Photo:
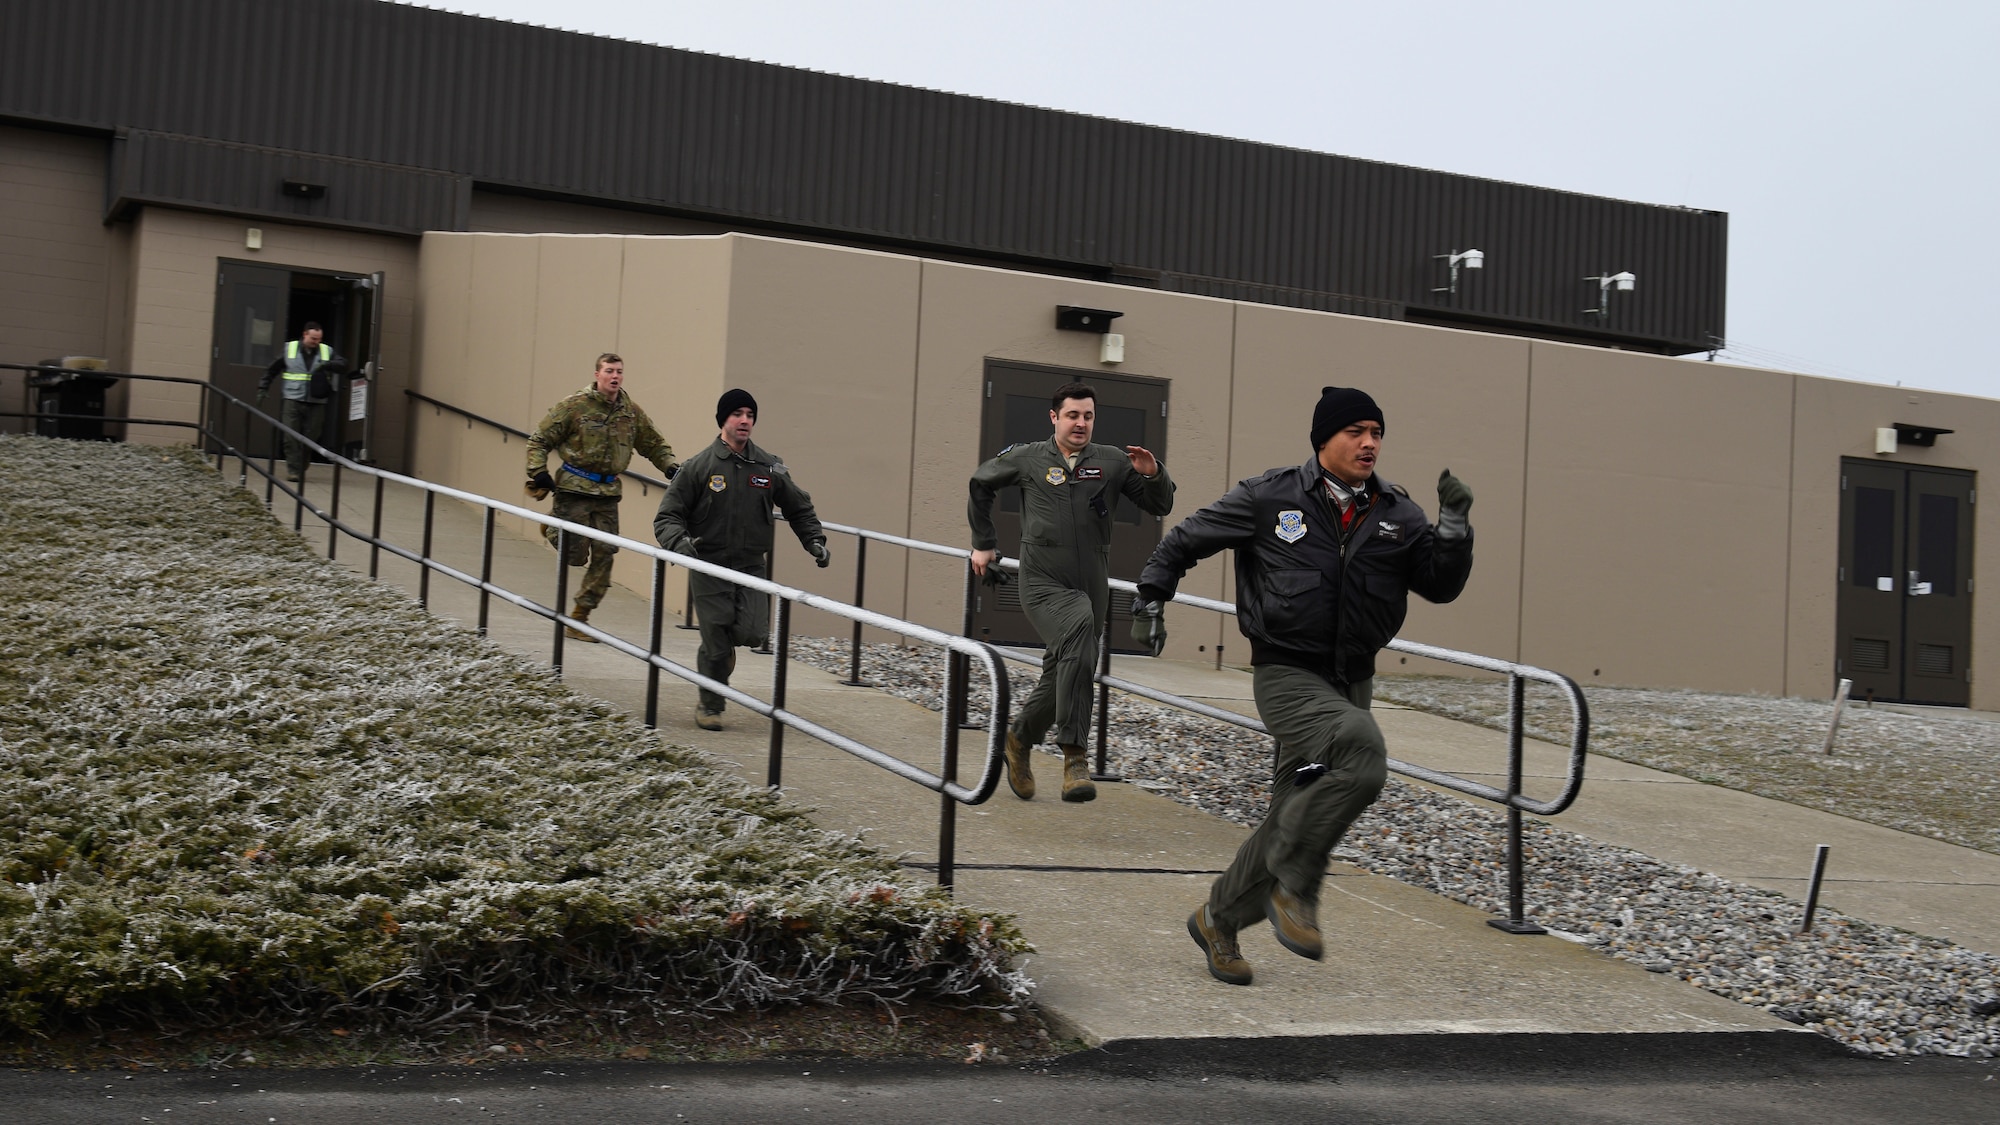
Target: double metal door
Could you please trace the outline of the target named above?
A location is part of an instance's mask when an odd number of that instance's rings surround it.
[[[1053,435],[1049,397],[1059,387],[1072,381],[1090,384],[1097,392],[1093,442],[1114,446],[1141,445],[1165,461],[1168,384],[1162,380],[989,359],[983,373],[983,406],[979,454],[982,461],[1013,444],[1048,440]],[[1163,518],[1141,511],[1129,498],[1119,497],[1114,510],[1109,572],[1116,577],[1135,581],[1163,532]],[[1000,645],[1039,647],[1041,643],[1020,607],[1018,583],[997,587],[979,585],[971,635]],[[1019,490],[1009,487],[998,496],[993,516],[1001,554],[1018,558],[1021,531]],[[1110,600],[1114,651],[1138,651],[1129,641],[1130,595],[1114,591]]]
[[[1841,519],[1836,675],[1853,680],[1854,695],[1878,700],[1963,706],[1969,703],[1972,602],[1972,516],[1976,494],[1973,473],[1846,458],[1842,464]]]
[[[218,264],[210,382],[244,400],[253,399],[264,372],[309,320],[324,329],[324,341],[354,366],[325,412],[323,430],[311,436],[323,446],[368,460],[374,410],[373,388],[379,367],[382,274],[357,275],[223,259]],[[253,456],[273,455],[267,427],[249,425],[243,414],[231,412],[224,437]],[[274,417],[280,414],[280,389],[274,384],[264,409]]]

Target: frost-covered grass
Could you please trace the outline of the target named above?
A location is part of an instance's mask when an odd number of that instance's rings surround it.
[[[1832,702],[1682,691],[1591,686],[1586,690],[1592,717],[1590,749],[1596,753],[1710,783],[2000,854],[2000,722],[1906,713],[1849,702],[1831,755],[1822,753],[1832,713]],[[1505,729],[1506,694],[1492,683],[1446,677],[1384,676],[1377,679],[1376,697],[1447,717]],[[1552,687],[1530,683],[1526,708],[1529,735],[1567,745],[1570,708]]]
[[[274,522],[256,499],[220,481],[191,451],[0,436],[0,787],[0,1029],[157,1019],[197,1022],[329,1020],[424,1041],[470,1026],[753,1008],[804,1002],[938,1000],[1016,1007],[1028,984],[1009,964],[1027,945],[1011,919],[967,909],[850,837],[817,829],[806,815],[456,627],[427,616],[402,592],[350,576]]]

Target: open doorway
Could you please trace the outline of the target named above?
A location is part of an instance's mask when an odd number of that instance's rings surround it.
[[[357,274],[225,259],[219,261],[210,382],[245,401],[254,401],[263,373],[310,321],[323,327],[324,342],[350,365],[326,414],[323,432],[310,436],[321,445],[356,460],[369,461],[374,417],[373,384],[379,358],[382,273]],[[225,421],[225,437],[254,457],[273,456],[268,427],[254,425],[234,410]],[[277,416],[279,390],[274,384],[265,412]]]

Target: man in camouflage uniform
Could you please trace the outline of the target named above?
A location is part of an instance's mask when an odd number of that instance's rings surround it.
[[[661,547],[760,578],[769,577],[768,557],[774,546],[774,507],[782,510],[801,544],[823,569],[831,562],[823,529],[808,494],[794,481],[781,459],[750,441],[758,406],[747,390],[732,389],[722,394],[715,413],[720,432],[714,444],[689,458],[662,498],[653,527]],[[690,582],[701,639],[696,668],[703,675],[726,684],[736,665],[736,647],[760,647],[768,638],[769,599],[765,593],[749,590],[726,579],[693,572]],[[701,689],[696,724],[706,730],[720,730],[725,698],[705,688]]]
[[[592,385],[567,397],[553,407],[527,442],[527,491],[538,500],[552,492],[555,498],[551,514],[558,519],[617,535],[619,529],[620,477],[636,450],[671,480],[677,470],[673,452],[644,411],[622,390],[623,361],[617,354],[605,353],[597,358]],[[583,623],[608,591],[615,545],[572,534],[566,561],[569,566],[587,566],[570,616]],[[567,637],[595,643],[596,638],[565,625]],[[546,468],[552,451],[562,460],[557,476]],[[558,529],[544,526],[544,535],[553,547],[558,543]]]
[[[1140,446],[1116,447],[1094,444],[1095,390],[1073,382],[1054,392],[1050,417],[1055,432],[1049,441],[1013,445],[978,468],[970,480],[968,516],[972,532],[972,566],[982,576],[998,561],[997,538],[990,511],[1000,489],[1017,485],[1021,493],[1021,604],[1030,623],[1045,644],[1042,676],[1016,714],[1006,740],[1009,787],[1024,801],[1035,794],[1030,754],[1052,725],[1065,761],[1061,799],[1071,802],[1091,801],[1097,795],[1086,765],[1084,747],[1092,705],[1094,659],[1109,607],[1109,553],[1115,505],[1124,496],[1148,513],[1163,516],[1171,511],[1175,485],[1154,454]]]

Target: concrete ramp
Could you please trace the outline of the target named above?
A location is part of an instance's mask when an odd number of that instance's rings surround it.
[[[1002,791],[983,806],[958,809],[957,893],[967,902],[1015,914],[1038,949],[1025,964],[1047,1017],[1066,1034],[1094,1044],[1130,1039],[1435,1033],[1576,1032],[1803,1032],[1767,1014],[1554,937],[1509,935],[1485,924],[1489,915],[1413,887],[1338,864],[1327,883],[1322,912],[1329,957],[1318,964],[1289,954],[1261,926],[1242,937],[1257,979],[1246,988],[1212,980],[1185,923],[1248,830],[1133,786],[1106,783],[1095,803],[1064,805],[1049,786],[1031,803]],[[912,863],[936,863],[941,797],[795,732],[788,732],[782,770],[786,795],[816,810],[824,827],[855,833]],[[794,662],[789,679],[790,709],[935,770],[942,727],[939,715],[872,689],[841,686],[833,675]],[[731,709],[719,734],[694,727],[695,689],[663,676],[660,729],[672,741],[705,749],[760,785],[768,773],[769,723],[740,709]],[[598,646],[569,642],[564,679],[574,687],[642,716],[645,667]],[[494,581],[547,598],[553,594],[553,553],[538,540],[497,534]],[[501,646],[546,662],[552,627],[495,600],[488,635]],[[437,505],[437,551],[475,573],[480,518],[462,505],[444,500]],[[650,626],[643,597],[616,585],[591,622],[643,646]],[[383,514],[384,533],[396,542],[418,543],[422,503],[391,488]],[[473,625],[477,594],[449,579],[431,578],[431,611]],[[734,683],[760,695],[770,683],[770,659],[744,654]],[[669,627],[663,648],[670,658],[692,665],[696,633]],[[381,578],[415,589],[415,565],[384,557]],[[1205,693],[1226,702],[1238,691],[1227,678],[1208,677]],[[366,573],[367,550],[347,542],[339,561]],[[962,780],[977,776],[979,750],[968,745]],[[1424,761],[1423,750],[1404,741],[1397,755]],[[1058,758],[1045,755],[1037,761],[1052,780]],[[309,487],[323,494],[322,465]]]

